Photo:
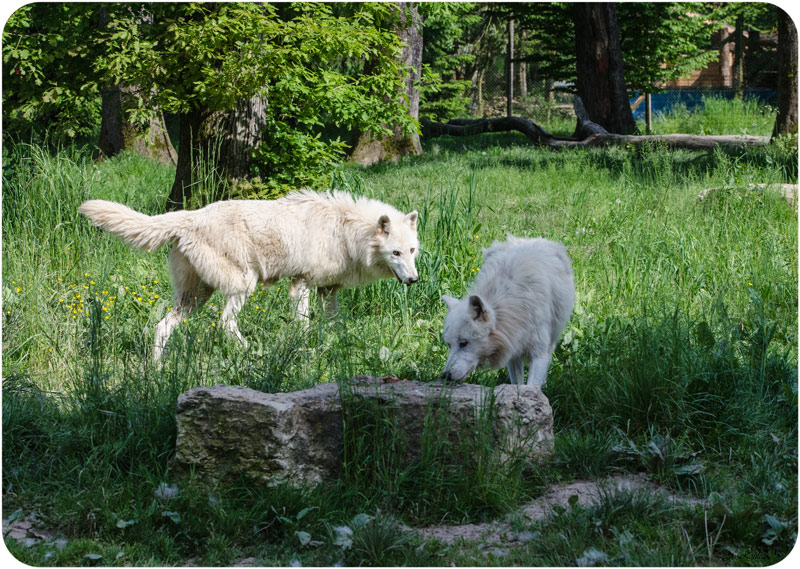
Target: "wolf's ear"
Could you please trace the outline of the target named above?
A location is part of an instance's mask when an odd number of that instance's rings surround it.
[[[439,298],[447,305],[448,309],[448,310],[452,310],[459,302],[459,300],[450,296],[446,295],[443,295]]]
[[[388,235],[389,233],[391,223],[388,215],[382,215],[378,220],[377,225],[379,229],[383,234]]]
[[[405,216],[404,221],[410,226],[413,231],[416,231],[417,227],[418,213],[417,211],[413,211]]]
[[[389,227],[391,227],[392,223],[388,215],[383,215],[378,218],[378,229],[383,233],[389,236]]]
[[[469,304],[472,314],[474,320],[480,320],[487,323],[490,319],[490,308],[479,295],[471,295],[469,298]]]

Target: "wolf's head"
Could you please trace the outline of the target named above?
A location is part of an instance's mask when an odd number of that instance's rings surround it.
[[[446,380],[461,381],[483,362],[492,355],[494,349],[491,336],[495,328],[496,321],[494,310],[478,295],[470,295],[461,300],[456,299],[445,295],[441,297],[448,307],[448,313],[445,320],[443,338],[450,348],[450,353],[441,377]]]
[[[417,225],[418,213],[414,211],[402,217],[391,217],[387,215],[383,215],[379,218],[377,226],[376,255],[380,264],[385,266],[392,275],[401,283],[408,285],[418,282],[419,278],[415,264],[415,260],[418,253],[419,245],[417,234]]]

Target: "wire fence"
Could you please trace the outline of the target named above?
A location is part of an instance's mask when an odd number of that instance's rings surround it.
[[[764,104],[775,104],[777,73],[776,52],[778,39],[773,35],[758,35],[748,38],[741,67],[737,69],[732,37],[733,29],[729,27],[719,31],[713,45],[719,50],[719,58],[705,68],[662,86],[650,96],[652,114],[667,114],[677,107],[692,109],[702,104],[705,97],[732,98],[739,94],[746,98],[753,98]],[[555,117],[574,117],[573,106],[574,92],[572,84],[555,83],[538,74],[536,68],[523,62],[508,66],[508,46],[477,75],[472,87],[468,118],[496,117],[511,114],[528,118],[534,121],[548,122]],[[635,119],[643,118],[645,113],[644,93],[635,92],[629,97]],[[508,96],[510,90],[512,94],[511,105]]]

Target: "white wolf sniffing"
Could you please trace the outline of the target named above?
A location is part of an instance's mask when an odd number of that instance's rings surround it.
[[[290,295],[298,318],[308,319],[309,287],[317,287],[326,312],[331,315],[336,313],[336,296],[339,288],[361,286],[383,278],[394,277],[403,284],[416,283],[419,277],[414,263],[418,252],[417,211],[405,215],[388,204],[338,191],[322,194],[303,189],[276,200],[236,200],[216,202],[197,210],[170,212],[149,217],[118,203],[93,199],[82,204],[78,211],[91,219],[94,224],[113,233],[132,246],[150,251],[172,241],[169,257],[174,307],[156,327],[153,356],[158,361],[171,332],[195,309],[203,305],[216,289],[226,297],[220,321],[221,327],[247,346],[237,327],[237,314],[260,281],[268,285],[282,278],[291,278]]]
[[[493,370],[506,367],[511,383],[518,384],[524,381],[524,361],[529,363],[528,385],[544,386],[556,344],[572,312],[574,301],[574,284],[571,263],[562,244],[541,238],[529,239],[510,236],[506,242],[496,242],[484,252],[484,262],[469,294],[460,300],[447,296],[441,296],[449,309],[444,326],[444,340],[451,349],[441,378],[459,382],[485,361]]]

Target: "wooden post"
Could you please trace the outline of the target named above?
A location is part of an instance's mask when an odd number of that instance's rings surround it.
[[[645,116],[646,134],[649,135],[652,133],[652,97],[650,93],[645,93]]]
[[[524,61],[520,61],[518,67],[518,85],[519,97],[526,99],[528,94],[527,79],[528,63]],[[524,57],[524,42],[526,34],[524,29],[522,29],[519,34],[519,49],[516,51],[518,59]]]
[[[510,19],[508,23],[508,36],[507,59],[507,73],[506,77],[507,81],[507,116],[513,116],[513,94],[514,72],[513,58],[514,56],[514,20]]]
[[[478,116],[482,118],[484,117],[484,109],[483,86],[485,74],[485,68],[482,68],[479,73],[478,80]]]

